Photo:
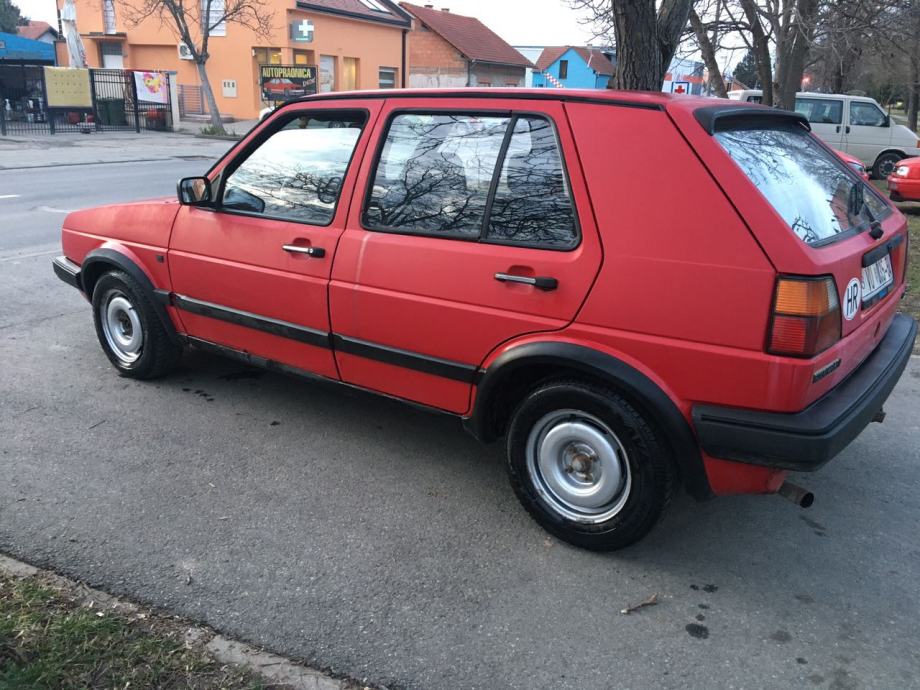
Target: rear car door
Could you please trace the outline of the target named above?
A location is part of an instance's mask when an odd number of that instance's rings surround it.
[[[479,365],[501,343],[522,334],[561,329],[573,320],[600,267],[601,249],[562,104],[514,99],[439,99],[391,99],[381,115],[375,156],[366,156],[357,185],[365,198],[355,200],[337,255],[329,290],[337,362],[344,381],[457,413],[466,412]]]
[[[344,226],[348,204],[354,184],[349,174],[350,161],[360,159],[369,133],[367,126],[380,106],[378,100],[333,107],[314,104],[286,108],[258,131],[212,180],[216,202],[212,208],[183,206],[175,221],[169,248],[169,265],[174,294],[172,298],[189,336],[329,377],[338,378],[329,340],[328,283],[337,243]]]

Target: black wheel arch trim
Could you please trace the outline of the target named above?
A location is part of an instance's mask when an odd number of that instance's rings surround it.
[[[81,266],[80,278],[82,291],[91,301],[92,297],[92,288],[100,275],[112,268],[122,270],[138,282],[145,291],[152,304],[157,315],[171,340],[176,343],[183,342],[166,310],[166,306],[160,296],[162,290],[158,290],[144,271],[131,259],[122,253],[110,248],[101,248],[93,250],[87,254]]]
[[[687,420],[667,394],[651,379],[633,367],[611,355],[582,345],[558,342],[534,342],[515,347],[502,354],[484,371],[478,385],[472,414],[463,420],[465,428],[480,441],[489,442],[498,438],[490,412],[491,406],[507,377],[516,371],[529,366],[559,366],[594,377],[619,389],[657,424],[665,435],[688,493],[699,501],[714,497],[705,469],[696,439]]]

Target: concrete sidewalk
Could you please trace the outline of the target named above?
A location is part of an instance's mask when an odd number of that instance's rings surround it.
[[[191,159],[214,160],[234,145],[235,141],[194,137],[180,133],[141,132],[107,132],[86,134],[74,133],[25,137],[0,137],[0,170],[106,163],[135,162],[175,159]]]
[[[228,134],[240,136],[245,135],[258,122],[257,118],[256,119],[240,120],[233,122],[228,122],[223,125]],[[180,120],[178,124],[177,130],[184,133],[195,134],[200,134],[202,129],[210,126],[210,122],[186,120]]]

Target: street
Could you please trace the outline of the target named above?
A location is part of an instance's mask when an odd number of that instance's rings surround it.
[[[177,178],[203,173],[226,141],[193,158],[0,171],[0,551],[85,581],[92,586],[204,622],[218,630],[332,672],[392,688],[788,688],[920,688],[918,589],[920,578],[920,360],[915,356],[887,404],[885,424],[873,424],[841,455],[817,473],[793,478],[816,494],[815,506],[806,512],[777,497],[727,497],[699,505],[681,494],[661,524],[641,544],[611,555],[578,550],[548,536],[521,509],[506,480],[502,444],[482,448],[453,420],[330,384],[303,382],[201,354],[186,355],[179,373],[152,383],[119,378],[98,346],[88,303],[54,276],[49,260],[59,249],[59,227],[68,209],[174,193]],[[655,595],[658,603],[624,616],[621,610]]]

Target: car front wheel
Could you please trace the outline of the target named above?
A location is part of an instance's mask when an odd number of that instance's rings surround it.
[[[125,272],[115,270],[102,275],[94,286],[92,299],[95,325],[98,339],[106,355],[121,375],[132,378],[147,379],[163,376],[173,369],[181,353],[181,347],[172,341],[155,311],[154,305],[141,286]]]
[[[558,381],[542,385],[528,395],[519,405],[512,418],[508,435],[508,468],[512,486],[523,505],[547,531],[572,544],[594,550],[612,550],[624,547],[640,539],[654,526],[670,500],[673,484],[671,461],[653,429],[640,411],[615,391],[602,386],[575,381]]]

